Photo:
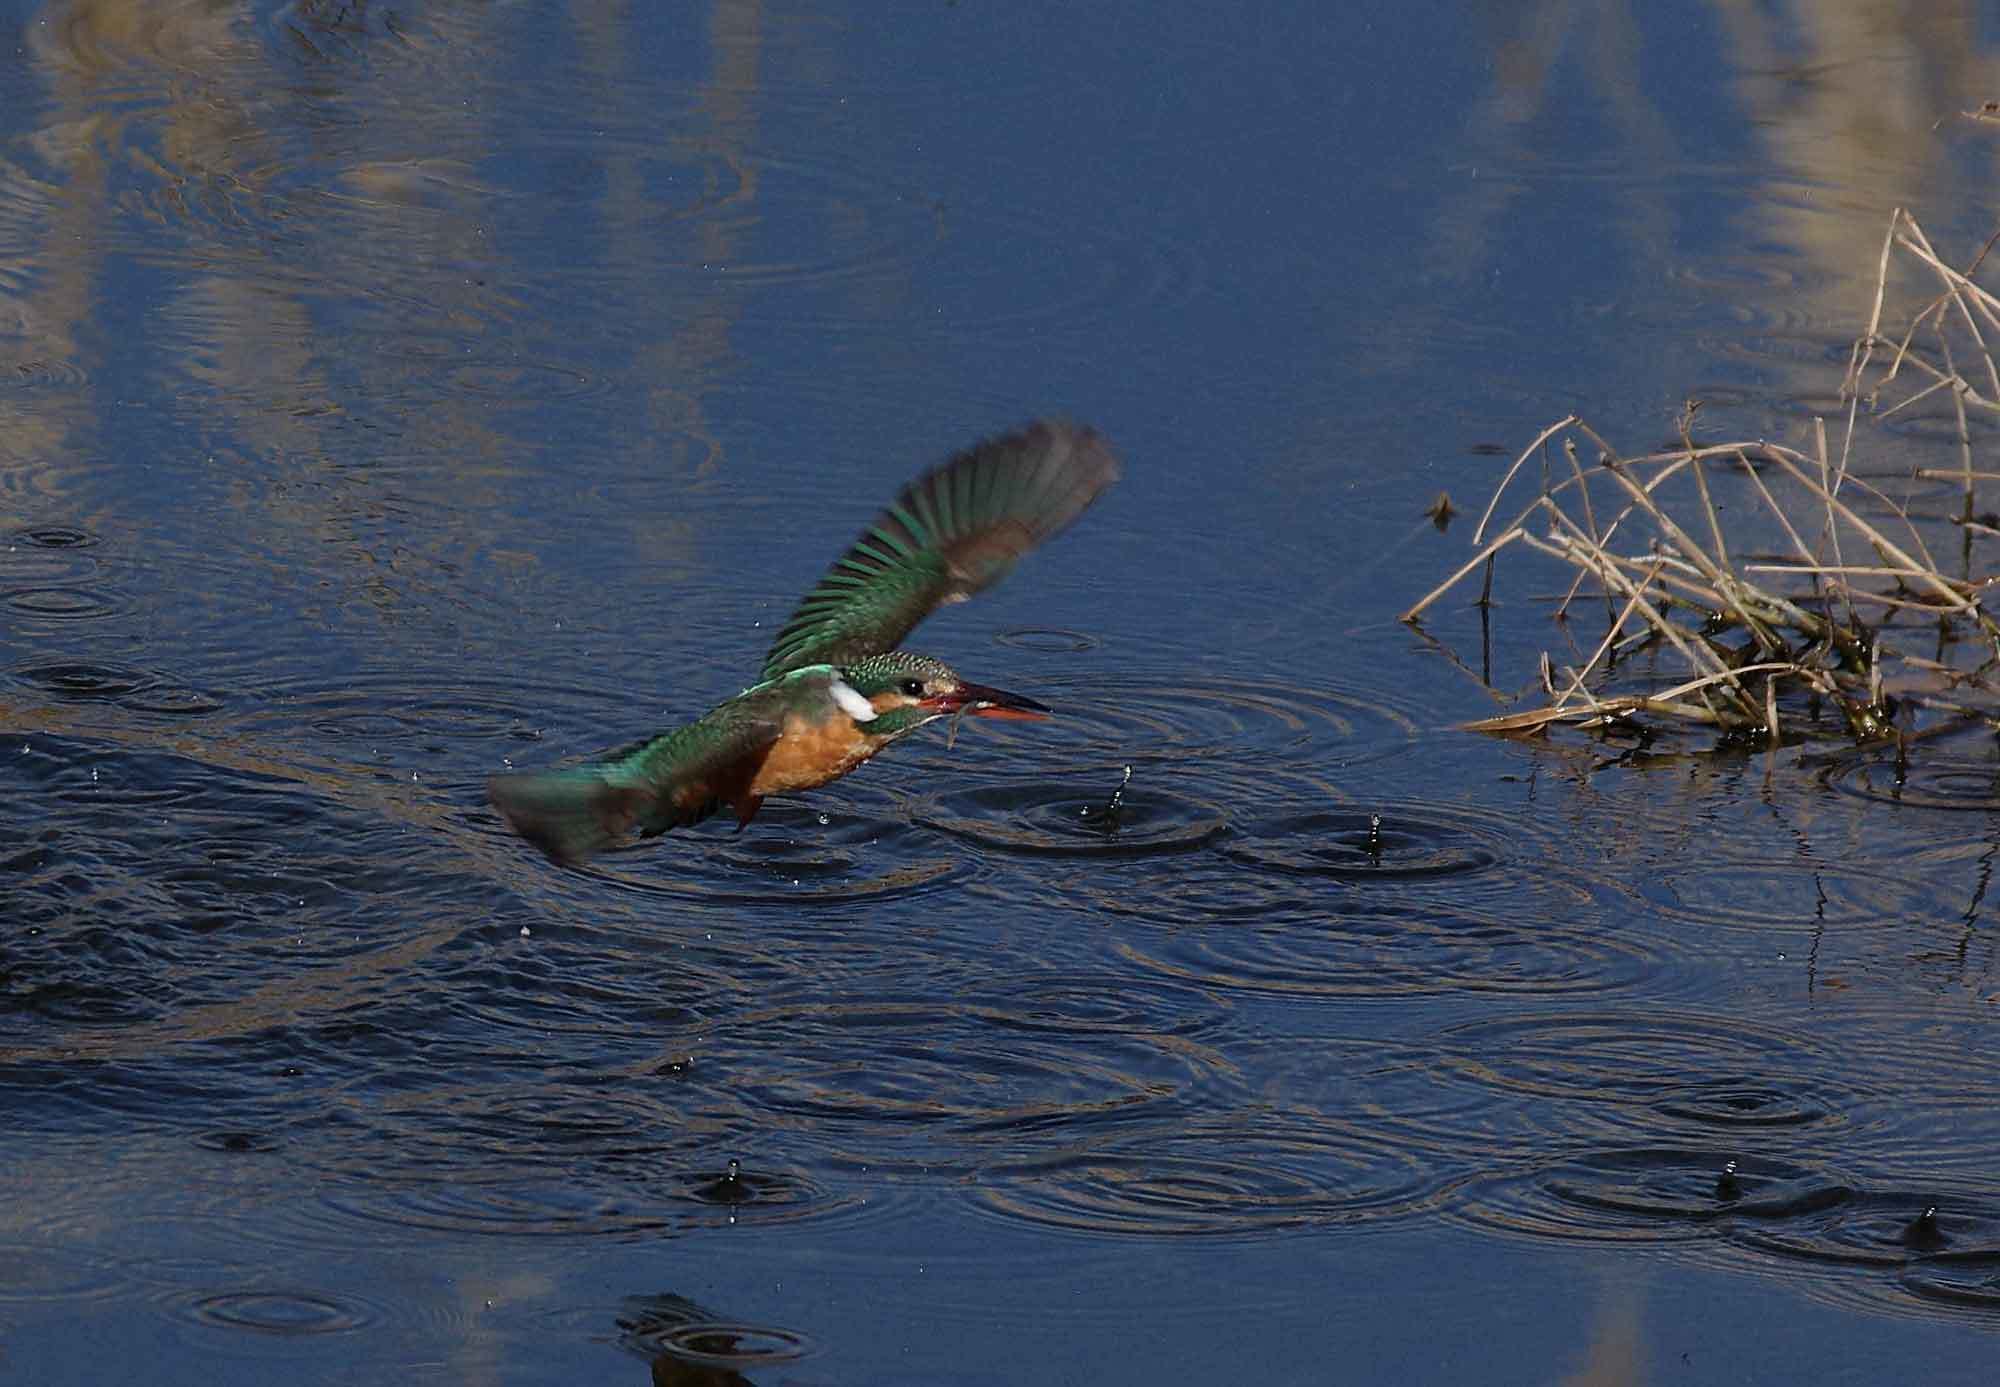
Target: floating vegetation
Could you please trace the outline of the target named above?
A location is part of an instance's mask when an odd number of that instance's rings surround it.
[[[1841,392],[1847,415],[1837,449],[1817,418],[1807,452],[1764,440],[1697,444],[1698,401],[1689,401],[1678,422],[1679,446],[1641,455],[1626,454],[1576,414],[1551,424],[1516,457],[1493,492],[1473,536],[1475,556],[1402,615],[1412,625],[1447,592],[1480,573],[1482,610],[1490,603],[1497,558],[1507,549],[1536,551],[1573,571],[1554,613],[1567,635],[1580,599],[1606,614],[1604,635],[1569,664],[1541,656],[1539,705],[1474,722],[1471,730],[1531,736],[1558,724],[1648,737],[1665,725],[1706,725],[1730,745],[1767,745],[1831,732],[1861,743],[1893,743],[1968,723],[2000,728],[2000,628],[1982,605],[1997,576],[1974,565],[1974,542],[2000,535],[2000,517],[1979,507],[1978,488],[2000,474],[1975,469],[1969,414],[2000,415],[2000,375],[1990,343],[2000,336],[2000,299],[1974,281],[2000,230],[1962,272],[1944,262],[1910,214],[1897,208],[1883,243],[1869,328],[1854,342]],[[1862,463],[1865,424],[1907,414],[1926,403],[1956,443],[1958,467],[1894,471]],[[1936,287],[1893,336],[1883,329],[1893,266]],[[1957,482],[1957,513],[1912,518],[1911,496]],[[1955,573],[1931,550],[1917,519],[1957,527]],[[1509,519],[1495,523],[1503,502],[1538,458],[1542,485]],[[1903,490],[1900,501],[1868,477]],[[1918,728],[1915,712],[1937,714]]]

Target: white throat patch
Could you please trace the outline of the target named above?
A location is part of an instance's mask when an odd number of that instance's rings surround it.
[[[830,681],[829,691],[836,704],[856,723],[866,723],[875,719],[878,715],[872,704],[850,685],[836,676]]]

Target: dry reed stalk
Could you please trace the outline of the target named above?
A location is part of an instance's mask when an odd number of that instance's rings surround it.
[[[1948,392],[1958,467],[1911,469],[1909,478],[1959,482],[1964,510],[1954,518],[1968,565],[1972,534],[2000,534],[1977,510],[1977,488],[2000,477],[1976,466],[1968,409],[2000,409],[2000,298],[1973,279],[2000,237],[1998,229],[1964,271],[1945,263],[1913,217],[1899,207],[1884,232],[1867,329],[1854,341],[1840,387],[1848,418],[1837,454],[1829,445],[1824,419],[1814,419],[1810,454],[1763,439],[1698,445],[1693,434],[1699,404],[1691,401],[1678,422],[1680,448],[1627,457],[1578,414],[1543,428],[1500,477],[1474,531],[1475,556],[1402,615],[1412,624],[1483,565],[1489,593],[1502,551],[1539,553],[1573,571],[1554,613],[1570,622],[1572,602],[1590,586],[1604,599],[1606,629],[1578,666],[1559,666],[1544,652],[1538,670],[1546,705],[1469,723],[1474,730],[1537,735],[1558,724],[1600,728],[1654,718],[1780,741],[1781,699],[1808,696],[1836,708],[1856,740],[1911,737],[1896,717],[1911,704],[2000,726],[2000,627],[1981,602],[2000,577],[1946,577],[1909,509],[1855,472],[1864,398],[1873,418],[1890,419]],[[1708,469],[1719,463],[1730,482],[1744,485],[1782,537],[1777,555],[1757,552],[1727,526]],[[1627,650],[1650,641],[1689,676],[1658,693],[1606,690]],[[1975,668],[1904,653],[1856,614],[1863,607],[1908,630],[1911,614],[1926,617],[1937,649],[1981,657]],[[1886,331],[1892,263],[1907,263],[1939,285],[1892,337]],[[1504,525],[1494,519],[1531,458],[1561,450],[1569,475],[1556,478],[1545,463],[1539,491]],[[1813,721],[1810,701],[1782,712],[1794,740]],[[1960,359],[1983,378],[1983,391],[1965,380]],[[1810,540],[1798,520],[1816,515],[1819,532]],[[1993,700],[1982,712],[1967,693]],[[1906,369],[1919,383],[1901,387]]]

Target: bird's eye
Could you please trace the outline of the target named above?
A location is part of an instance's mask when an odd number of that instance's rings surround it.
[[[902,681],[900,686],[901,692],[908,697],[917,698],[922,696],[924,691],[923,681],[913,678]]]

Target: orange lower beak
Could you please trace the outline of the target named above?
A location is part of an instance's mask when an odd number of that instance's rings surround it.
[[[1045,705],[1027,697],[990,687],[971,683],[963,683],[949,694],[926,701],[927,705],[945,713],[963,712],[980,717],[1014,720],[1043,720],[1053,711]]]

